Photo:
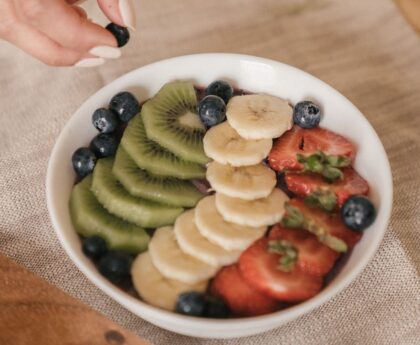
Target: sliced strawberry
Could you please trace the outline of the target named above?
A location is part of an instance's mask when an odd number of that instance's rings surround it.
[[[338,205],[341,207],[350,196],[359,194],[367,195],[369,188],[368,184],[352,167],[342,168],[344,178],[333,183],[328,183],[321,175],[313,173],[296,173],[290,172],[285,174],[285,181],[289,190],[299,196],[304,197],[308,196],[318,190],[325,191],[330,191],[336,194]]]
[[[277,300],[267,296],[250,286],[244,279],[241,274],[237,265],[232,265],[223,268],[219,271],[211,283],[210,292],[211,294],[220,298],[226,303],[234,315],[241,316],[256,316],[271,313],[279,309],[279,304]]]
[[[320,242],[318,240],[314,235],[305,230],[299,229],[288,229],[283,227],[278,224],[273,227],[270,232],[269,237],[270,240],[275,239],[279,239],[288,241],[297,249],[298,253],[297,266],[303,271],[307,273],[322,276],[328,273],[333,266],[339,255],[338,253]]]
[[[269,155],[268,160],[271,167],[276,171],[293,170],[303,170],[303,165],[297,161],[297,155],[300,154],[307,157],[320,151],[326,155],[339,156],[345,156],[350,158],[354,158],[355,150],[352,144],[345,138],[331,131],[319,127],[312,129],[303,129],[295,125],[291,130],[282,135],[275,143]]]
[[[268,251],[268,245],[270,240],[267,238],[262,238],[249,247],[241,256],[239,260],[239,265],[240,271],[245,280],[252,286],[265,294],[281,301],[290,302],[296,302],[305,300],[311,298],[321,290],[323,281],[321,277],[305,273],[297,266],[290,272],[283,272],[278,268],[281,255],[274,253]]]
[[[314,221],[317,226],[325,230],[329,234],[342,240],[346,243],[348,247],[352,248],[362,237],[362,233],[350,230],[345,225],[342,221],[340,215],[336,213],[329,213],[313,207],[310,207],[301,200],[295,198],[290,200],[289,204],[299,209],[300,211],[305,217]]]
[[[355,150],[351,142],[342,136],[333,132],[323,128],[317,127],[317,128],[305,130],[304,135],[304,152],[305,156],[321,151],[327,155],[340,156],[344,156],[354,158]]]
[[[296,153],[303,153],[303,150],[301,150],[301,146],[303,142],[303,134],[304,130],[298,126],[294,126],[293,128],[285,133],[279,138],[276,141],[272,149],[269,154],[268,159],[269,164],[274,170],[281,171],[285,169],[291,169],[298,170],[303,169],[303,165],[297,161]]]

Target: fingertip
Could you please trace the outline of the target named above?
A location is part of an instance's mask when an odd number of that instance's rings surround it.
[[[121,26],[136,30],[136,12],[135,5],[133,0],[98,0],[98,3],[101,9],[110,21]]]
[[[125,26],[135,31],[136,29],[136,12],[134,2],[131,0],[119,0],[119,8],[122,19]]]
[[[84,34],[84,41],[87,42],[90,47],[94,47],[99,45],[113,47],[118,48],[118,42],[115,36],[110,32],[106,29],[99,25],[86,19],[81,26],[79,30],[80,34]]]

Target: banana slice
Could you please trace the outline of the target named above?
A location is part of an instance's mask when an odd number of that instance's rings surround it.
[[[287,195],[276,187],[268,197],[250,201],[237,198],[233,198],[217,192],[215,201],[217,209],[226,221],[246,226],[254,226],[252,227],[272,225],[280,221],[284,213],[284,204],[288,199]]]
[[[238,259],[241,253],[239,250],[227,250],[217,245],[212,243],[200,233],[195,224],[194,219],[194,210],[188,210],[179,216],[176,221],[174,227],[175,236],[182,251],[210,265],[218,268],[235,263]]]
[[[228,122],[224,122],[213,127],[206,133],[203,139],[204,149],[207,156],[222,164],[229,164],[235,166],[241,166],[258,164],[267,156],[271,149],[272,145],[272,139],[252,140],[247,140],[243,138],[230,126]]]
[[[171,311],[175,310],[177,299],[179,294],[192,291],[203,292],[206,290],[208,281],[207,280],[193,284],[187,284],[174,280],[165,278],[154,266],[149,253],[147,252],[137,256],[132,265],[131,272],[133,283],[136,290],[144,301],[154,306]]]
[[[232,98],[227,105],[226,117],[229,123],[243,138],[256,140],[259,139],[270,139],[280,137],[283,133],[291,128],[293,124],[293,110],[287,101],[277,97],[263,94],[258,94],[254,95],[237,96]]]
[[[234,223],[227,222],[216,209],[215,200],[216,196],[212,195],[204,198],[197,204],[195,211],[195,222],[200,233],[210,241],[228,250],[237,250],[242,251],[244,250],[255,241],[263,236],[267,230],[267,226],[255,227],[242,226]]]
[[[187,284],[194,284],[210,278],[214,276],[218,269],[183,252],[180,248],[177,241],[172,227],[163,227],[156,230],[149,244],[149,252],[153,263],[163,276],[169,279],[174,279]]]
[[[252,200],[266,197],[271,193],[277,182],[275,172],[271,169],[262,163],[255,165],[239,167],[234,167],[230,165],[221,164],[213,160],[207,167],[206,177],[214,190],[229,196],[239,198],[246,200]]]

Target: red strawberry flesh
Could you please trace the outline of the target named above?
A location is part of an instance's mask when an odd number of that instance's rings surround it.
[[[223,268],[219,271],[211,283],[210,292],[211,294],[220,298],[227,304],[233,314],[237,316],[257,316],[271,313],[279,309],[279,302],[276,300],[260,292],[247,283],[242,276],[237,265],[232,265]]]
[[[327,155],[340,156],[344,156],[354,158],[355,150],[351,142],[342,136],[326,129],[319,127],[311,129],[304,130],[304,144],[303,148],[305,156],[307,156],[320,151]]]
[[[321,276],[326,275],[332,268],[339,255],[338,253],[320,242],[318,240],[315,235],[312,234],[305,230],[299,229],[291,229],[285,228],[278,224],[271,229],[269,236],[269,240],[278,239],[289,241],[298,251],[297,265],[303,272]]]
[[[326,230],[327,233],[342,240],[346,243],[348,247],[352,248],[362,237],[362,233],[353,231],[347,228],[341,219],[340,215],[336,213],[329,213],[317,208],[311,207],[307,205],[301,200],[295,198],[289,201],[289,205],[298,208],[303,215],[307,218],[315,222],[317,226],[318,226]]]
[[[257,241],[246,250],[241,256],[239,262],[240,271],[245,280],[253,287],[263,293],[273,298],[286,302],[296,302],[303,301],[312,297],[318,293],[322,287],[322,278],[318,276],[308,274],[304,272],[297,266],[290,272],[284,272],[278,269],[279,260],[281,256],[275,253],[268,252],[268,244],[270,240],[266,237]]]
[[[303,129],[295,125],[291,130],[287,132],[277,139],[269,155],[268,160],[271,167],[276,171],[293,170],[303,170],[303,165],[297,161],[297,155],[300,154],[306,157],[321,151],[326,155],[339,156],[345,156],[353,159],[355,154],[355,150],[351,142],[340,135],[326,129],[318,127],[311,129]]]
[[[369,185],[352,167],[342,168],[343,175],[343,179],[335,181],[334,183],[329,183],[320,175],[313,173],[299,173],[289,172],[285,174],[285,181],[288,189],[292,192],[301,197],[306,197],[318,190],[334,192],[337,197],[338,205],[341,207],[348,198],[353,195],[367,195],[369,191]]]
[[[299,170],[303,169],[303,165],[297,161],[296,155],[299,153],[303,153],[301,146],[303,142],[303,129],[295,125],[293,128],[285,133],[279,138],[276,141],[268,157],[268,161],[270,166],[275,170],[280,171],[287,169]]]

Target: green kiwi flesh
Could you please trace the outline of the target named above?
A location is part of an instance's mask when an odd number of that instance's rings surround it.
[[[145,170],[139,168],[122,146],[120,146],[116,154],[112,172],[117,179],[131,195],[143,198],[157,202],[175,206],[186,207],[194,207],[200,199],[204,196],[191,182],[171,177],[165,177],[152,174]]]
[[[144,169],[155,175],[169,176],[184,179],[205,178],[205,167],[200,164],[183,160],[147,137],[142,117],[139,113],[130,121],[125,131],[121,141],[121,145],[140,168]]]
[[[207,163],[210,159],[204,154],[203,143],[203,139],[205,132],[205,128],[200,119],[197,113],[197,96],[196,91],[192,83],[181,81],[176,81],[165,84],[155,96],[144,104],[141,111],[148,138],[154,141],[181,158],[185,160],[203,164]]]
[[[159,203],[149,200],[131,195],[117,180],[112,173],[112,167],[114,163],[114,158],[105,158],[97,161],[93,174],[92,191],[100,203],[111,213],[118,217],[142,227],[150,228],[154,228],[166,225],[174,224],[176,218],[183,212],[183,208]]]
[[[149,240],[149,236],[143,228],[123,220],[111,214],[101,206],[91,191],[92,177],[91,175],[85,178],[73,188],[70,200],[70,213],[72,222],[78,234],[87,237],[96,235],[104,239],[107,243],[109,249],[114,250],[119,250],[130,253],[135,254],[145,251],[147,248]]]

